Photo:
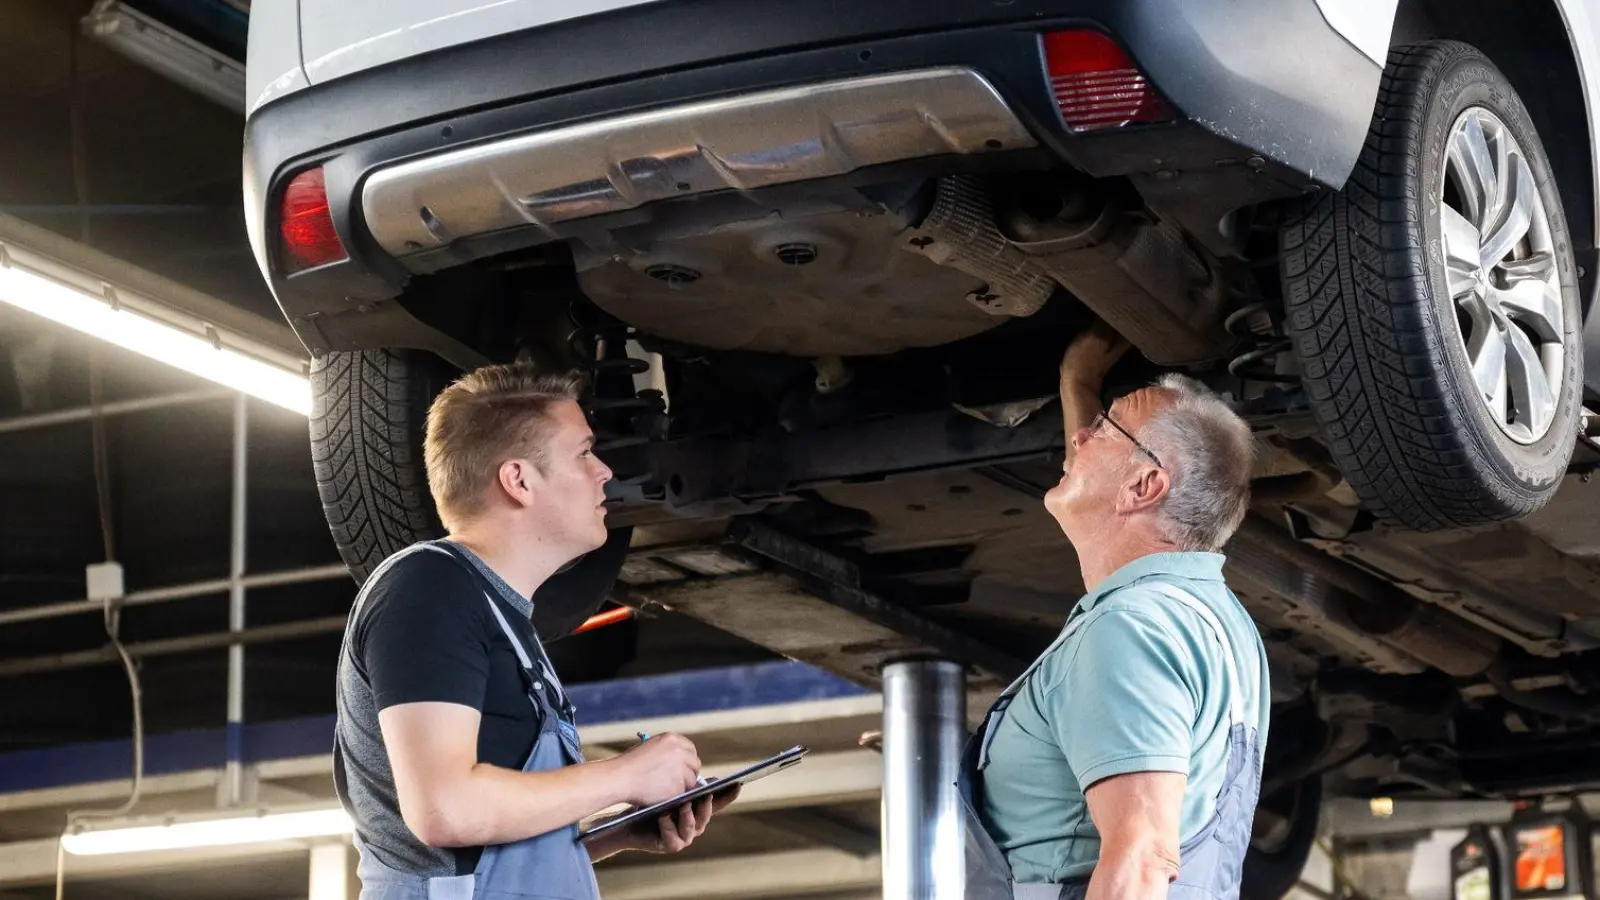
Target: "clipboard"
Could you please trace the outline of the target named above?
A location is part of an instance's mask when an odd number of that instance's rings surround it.
[[[633,824],[642,820],[654,820],[664,813],[676,810],[686,804],[703,797],[714,794],[736,784],[743,784],[760,779],[798,764],[810,750],[805,745],[797,745],[771,757],[652,805],[635,809],[596,825],[579,834],[578,840],[587,840]]]

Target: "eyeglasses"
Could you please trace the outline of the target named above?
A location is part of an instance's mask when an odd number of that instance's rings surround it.
[[[1159,468],[1164,468],[1159,458],[1143,444],[1130,432],[1110,417],[1108,412],[1103,411],[1097,415],[1090,425],[1090,431],[1098,431],[1102,423],[1110,425],[1124,436],[1141,452],[1148,457]]]

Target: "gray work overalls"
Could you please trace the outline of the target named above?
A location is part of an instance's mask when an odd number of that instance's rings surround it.
[[[1260,786],[1261,752],[1258,718],[1241,693],[1260,681],[1240,681],[1231,640],[1213,612],[1190,594],[1164,584],[1145,582],[1140,585],[1194,611],[1218,640],[1232,684],[1239,687],[1229,702],[1229,740],[1226,772],[1211,820],[1180,847],[1180,871],[1167,896],[1173,900],[1231,900],[1239,895],[1243,859],[1249,843]],[[993,734],[1014,698],[1045,657],[1074,633],[1084,620],[1081,615],[1070,621],[1049,649],[1003,692],[967,744],[961,768],[960,785],[966,823],[966,900],[1081,900],[1086,894],[1087,880],[1063,884],[1015,883],[1004,854],[988,834],[976,810],[981,807],[983,770],[988,767]]]
[[[574,824],[517,842],[484,847],[473,873],[456,876],[429,877],[394,871],[356,844],[360,854],[358,873],[362,886],[359,900],[514,900],[519,897],[546,900],[600,900],[591,860]],[[574,709],[541,647],[526,648],[490,595],[488,582],[470,563],[439,543],[422,546],[446,553],[466,567],[485,588],[484,599],[518,656],[526,695],[534,705],[541,729],[522,768],[524,772],[552,770],[583,762]],[[560,699],[552,703],[551,694]]]

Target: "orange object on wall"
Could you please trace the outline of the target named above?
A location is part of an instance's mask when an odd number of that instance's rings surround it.
[[[1559,824],[1517,830],[1516,834],[1517,848],[1516,852],[1515,885],[1518,892],[1531,892],[1560,890],[1566,887],[1564,830]]]

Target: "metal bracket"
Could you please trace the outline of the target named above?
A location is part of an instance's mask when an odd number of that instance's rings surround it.
[[[654,483],[665,487],[664,503],[680,515],[713,502],[735,498],[748,502],[775,499],[797,490],[855,480],[881,480],[895,476],[1050,458],[1062,453],[1063,441],[1060,410],[1047,405],[1014,427],[1002,428],[949,409],[804,432],[745,440],[720,438],[689,439],[652,446],[649,457]]]

